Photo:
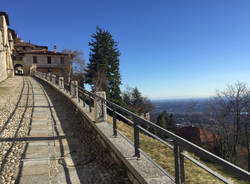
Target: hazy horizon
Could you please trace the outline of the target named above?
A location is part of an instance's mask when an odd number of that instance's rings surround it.
[[[208,97],[176,97],[162,98],[151,98],[149,99],[153,102],[154,101],[167,101],[178,100],[176,101],[181,100],[187,100],[185,101],[192,100],[205,100],[211,98],[212,96]]]

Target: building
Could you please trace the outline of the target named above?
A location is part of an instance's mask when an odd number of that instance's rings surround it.
[[[32,70],[36,69],[37,71],[44,72],[48,73],[49,72],[53,73],[59,76],[62,76],[66,78],[71,77],[72,71],[72,55],[67,53],[59,52],[56,51],[56,45],[53,51],[49,51],[47,46],[41,46],[33,44],[29,42],[25,42],[20,38],[18,36],[14,30],[8,28],[9,24],[9,18],[7,12],[0,12],[0,82],[8,77],[14,77],[14,73],[19,74],[30,75]]]
[[[25,42],[21,39],[20,38],[16,38],[14,45],[15,49],[15,53],[13,56],[14,67],[15,69],[15,73],[18,73],[20,69],[20,66],[23,70],[23,74],[25,75],[29,75],[31,71],[30,70],[33,65],[36,65],[37,71],[48,73],[53,73],[59,76],[63,76],[66,77],[71,76],[72,70],[72,59],[71,55],[67,53],[57,52],[56,50],[56,46],[54,46],[54,51],[50,51],[48,50],[48,46],[41,46],[33,44],[29,42]]]
[[[11,29],[8,29],[9,23],[9,18],[7,13],[5,12],[0,12],[0,81],[1,81],[9,77],[14,77],[14,72],[12,59],[11,55],[12,56],[14,50],[13,39],[13,33]]]
[[[210,150],[214,149],[213,148],[214,143],[218,138],[219,140],[219,136],[210,131],[202,129],[203,128],[191,126],[185,126],[187,127],[183,127],[176,130],[176,134],[185,139],[197,145],[207,149]]]

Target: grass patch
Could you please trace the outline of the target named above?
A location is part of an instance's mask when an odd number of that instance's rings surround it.
[[[174,164],[174,152],[168,147],[163,144],[159,141],[152,138],[144,134],[140,133],[140,148],[145,152],[155,161],[168,172],[173,176],[175,175]],[[190,161],[184,158],[185,176],[185,183],[194,184],[192,183],[201,184],[220,184],[224,183],[203,169],[202,169]],[[222,166],[208,162],[201,161],[199,157],[185,151],[185,153],[191,156],[204,164],[214,171],[218,173],[234,183],[241,184],[248,184],[249,182],[240,179],[236,176],[231,173],[226,171]],[[118,130],[126,136],[133,142],[133,127],[130,126],[121,121],[117,120],[117,124]],[[112,117],[108,116],[108,122],[113,122]]]

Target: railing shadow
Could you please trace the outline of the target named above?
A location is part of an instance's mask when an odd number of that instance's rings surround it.
[[[22,141],[26,141],[25,147],[21,157],[21,161],[19,165],[19,169],[17,177],[15,182],[16,184],[20,183],[21,178],[22,176],[23,164],[23,159],[25,158],[27,151],[28,147],[28,143],[31,142],[36,141],[40,141],[59,140],[60,144],[60,149],[62,149],[62,146],[61,141],[66,137],[64,136],[60,136],[57,131],[56,133],[57,134],[49,137],[30,137],[16,138],[18,137],[10,138],[4,138],[0,139],[0,142],[8,141],[13,142]],[[35,100],[34,96],[36,96],[35,92],[34,94],[34,89],[31,83],[33,103],[32,105],[20,106],[18,107],[23,107],[27,108],[28,107],[32,108],[31,116],[29,124],[29,129],[27,134],[29,137],[31,129],[33,117],[34,109],[37,108],[48,108],[52,118],[55,127],[56,122],[54,117],[52,111],[53,106],[51,105],[45,92],[44,93],[43,95],[45,96],[48,103],[48,105],[46,106],[35,106]],[[67,168],[65,167],[64,166],[64,171],[67,184],[68,183],[72,183],[70,179],[69,173]],[[40,95],[42,94],[37,94]]]
[[[58,162],[61,164],[64,169],[66,179],[67,183],[75,182],[70,179],[74,176],[70,175],[73,174],[72,170],[75,170],[81,183],[90,183],[94,184],[105,183],[124,183],[122,178],[115,177],[110,173],[109,168],[112,167],[109,163],[109,161],[104,158],[105,154],[100,148],[96,139],[92,131],[86,128],[83,122],[84,120],[81,115],[79,111],[75,108],[71,102],[61,94],[45,82],[40,80],[40,82],[47,94],[50,100],[51,104],[54,108],[51,108],[51,114],[53,118],[56,113],[58,120],[53,119],[55,130],[56,136],[59,137],[64,134],[67,142],[66,146],[64,140],[59,138],[58,140],[60,145],[60,158]]]

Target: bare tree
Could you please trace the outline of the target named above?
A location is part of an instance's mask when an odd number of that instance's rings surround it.
[[[66,48],[67,49],[63,49],[62,52],[66,53],[71,54],[72,60],[73,69],[72,73],[83,73],[84,71],[85,65],[85,61],[83,57],[83,51],[79,50],[74,50]]]
[[[79,50],[74,50],[66,48],[62,50],[63,53],[67,53],[71,55],[72,62],[71,65],[71,71],[68,77],[68,82],[70,82],[73,78],[73,80],[77,80],[80,86],[84,87],[84,75],[85,61],[83,57],[83,51]]]
[[[235,149],[235,145],[239,143],[239,134],[241,127],[241,123],[242,113],[244,113],[246,111],[246,107],[250,96],[249,91],[246,84],[244,83],[238,82],[233,86],[234,85],[229,85],[226,92],[225,90],[223,93],[223,94],[228,101],[229,103],[230,113],[232,114],[233,118],[234,139],[235,144],[234,147]]]
[[[248,157],[248,171],[250,171],[250,100],[249,98],[246,108],[246,112],[245,116],[246,115],[245,125],[244,129],[245,127],[245,140],[247,149]]]
[[[246,112],[246,108],[249,101],[250,93],[246,83],[241,82],[237,81],[234,85],[228,85],[224,91],[217,91],[216,96],[211,99],[209,103],[209,109],[211,117],[216,123],[215,131],[219,136],[218,143],[217,141],[218,150],[217,150],[222,157],[234,163],[237,155],[237,151],[236,148],[239,143],[241,134],[240,133],[241,129],[245,122],[243,116]]]

